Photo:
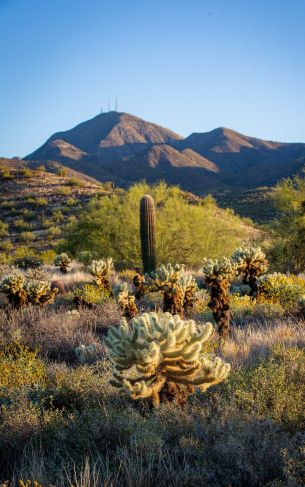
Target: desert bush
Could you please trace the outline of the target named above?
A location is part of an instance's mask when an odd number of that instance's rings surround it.
[[[36,352],[32,352],[22,345],[17,342],[4,345],[0,345],[0,400],[6,389],[17,389],[26,386],[42,385],[45,381],[45,365],[38,357]]]
[[[52,240],[52,239],[61,235],[61,229],[55,226],[52,226],[47,229],[46,234],[48,238],[48,239]]]
[[[74,292],[74,302],[79,306],[85,306],[90,307],[102,304],[105,300],[109,299],[109,293],[105,289],[98,286],[94,284],[88,283],[84,283],[77,287]]]
[[[7,224],[1,220],[0,221],[0,237],[4,237],[9,235],[8,224]]]
[[[275,273],[262,276],[258,281],[259,301],[273,303],[277,303],[285,309],[289,311],[295,310],[297,307],[298,301],[305,292],[305,280],[300,277],[293,275],[288,276],[280,273]]]
[[[42,265],[42,261],[39,258],[30,256],[28,257],[23,257],[15,259],[14,260],[14,265],[22,269],[34,269],[39,267]]]
[[[217,209],[215,205],[201,203],[197,204],[190,204],[178,188],[168,187],[163,183],[153,187],[143,184],[137,184],[122,194],[114,194],[109,197],[91,201],[74,226],[69,229],[66,235],[61,250],[70,252],[75,256],[81,251],[93,251],[99,259],[107,255],[111,255],[116,263],[122,268],[141,268],[140,232],[138,215],[140,198],[147,193],[153,196],[156,206],[156,243],[159,262],[183,262],[188,266],[200,266],[203,257],[208,256],[212,258],[219,257],[223,255],[230,256],[237,245],[245,239],[247,231],[239,218],[224,212],[221,219],[215,216]]]
[[[27,231],[22,231],[20,234],[20,240],[23,242],[33,242],[36,238],[35,234],[33,232]]]
[[[173,316],[169,313],[158,315],[154,313],[140,315],[139,319],[133,318],[130,330],[127,321],[123,319],[119,328],[111,327],[104,342],[110,352],[110,358],[114,366],[112,384],[130,395],[131,399],[149,399],[154,406],[158,406],[162,400],[174,400],[180,403],[184,403],[188,395],[194,393],[196,385],[203,393],[209,387],[222,381],[227,377],[231,367],[219,358],[209,357],[202,352],[203,345],[210,337],[213,332],[213,326],[209,323],[198,330],[194,321],[182,321],[178,315]]]

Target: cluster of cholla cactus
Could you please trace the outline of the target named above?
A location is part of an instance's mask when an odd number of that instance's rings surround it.
[[[0,292],[6,294],[10,303],[14,308],[19,308],[27,304],[40,305],[47,303],[53,302],[58,290],[57,288],[51,289],[50,283],[46,280],[34,275],[25,276],[19,272],[13,272],[5,276],[0,283]]]
[[[183,307],[186,312],[190,312],[193,307],[195,302],[196,302],[197,298],[198,287],[195,279],[190,275],[182,275],[178,281],[183,293]]]
[[[138,312],[137,306],[135,300],[135,296],[131,295],[129,292],[128,286],[126,282],[124,282],[121,287],[120,291],[118,295],[118,303],[123,313],[123,316],[129,320],[135,317]]]
[[[61,253],[55,257],[54,264],[57,267],[59,267],[59,269],[62,274],[66,274],[71,263],[71,259],[67,253]]]
[[[250,247],[241,247],[237,249],[232,256],[232,260],[237,266],[238,273],[241,275],[243,284],[250,286],[250,294],[254,299],[258,293],[258,279],[268,268],[268,263],[265,255],[262,251],[260,247],[248,246]]]
[[[189,394],[193,394],[197,386],[203,393],[209,387],[222,381],[227,377],[231,366],[224,362],[218,357],[211,357],[203,352],[203,345],[211,336],[214,328],[210,322],[198,328],[193,320],[184,321],[178,315],[173,316],[169,313],[163,313],[159,315],[155,313],[145,313],[138,318],[134,318],[129,326],[126,319],[122,320],[120,327],[111,327],[104,342],[109,351],[110,357],[113,364],[113,378],[110,384],[127,392],[132,399],[148,399],[155,407],[162,401],[174,400],[183,405]]]
[[[160,266],[154,271],[149,274],[145,274],[144,279],[151,291],[161,291],[163,294],[163,312],[168,312],[174,315],[179,314],[177,315],[183,316],[184,294],[179,281],[184,273],[184,265],[177,264],[173,266],[170,264]]]
[[[203,271],[205,283],[210,290],[210,299],[209,306],[212,310],[213,316],[218,326],[219,335],[221,339],[226,339],[229,333],[230,319],[229,288],[230,282],[237,273],[237,265],[228,258],[223,257],[221,260],[204,259],[203,264]]]
[[[110,282],[110,273],[113,269],[113,262],[111,258],[105,260],[93,260],[91,264],[89,265],[88,269],[90,273],[94,278],[95,283],[99,288],[103,289],[104,293],[112,297],[112,288]]]
[[[189,312],[193,306],[197,298],[196,295],[198,288],[195,279],[191,276],[185,274],[185,266],[178,264],[174,265],[170,264],[162,265],[152,272],[143,276],[139,274],[134,277],[133,283],[136,291],[135,295],[138,300],[147,292],[154,292],[161,291],[163,295],[163,312],[169,312],[174,315],[178,314],[183,318],[184,311]]]
[[[19,308],[25,305],[27,301],[27,297],[26,292],[24,289],[25,277],[22,273],[18,272],[12,272],[12,273],[5,275],[2,279],[0,283],[0,292],[6,295],[8,299],[10,304],[14,307]]]

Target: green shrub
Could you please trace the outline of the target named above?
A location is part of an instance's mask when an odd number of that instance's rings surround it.
[[[1,220],[0,221],[0,237],[4,237],[9,235],[9,233],[8,224],[7,224]]]
[[[28,231],[24,231],[20,233],[20,240],[24,242],[33,242],[36,238],[35,234],[32,232]]]
[[[136,184],[126,192],[92,200],[79,216],[75,225],[67,230],[64,243],[61,250],[70,252],[76,256],[81,250],[93,251],[99,259],[110,254],[121,268],[141,267],[141,255],[138,211],[141,197],[147,193],[152,195],[156,203],[157,249],[157,255],[159,263],[170,262],[182,262],[188,266],[200,267],[203,257],[208,256],[212,258],[231,255],[236,246],[243,241],[247,234],[247,229],[238,217],[224,213],[219,218],[214,206],[203,204],[191,204],[177,187],[168,187],[163,183],[153,187],[143,184]]]
[[[52,239],[61,235],[61,231],[60,228],[53,226],[52,226],[47,229],[46,234],[49,239]]]
[[[39,197],[34,200],[35,207],[36,206],[40,207],[47,206],[48,204],[48,200],[44,197]]]
[[[292,310],[296,308],[298,301],[305,292],[305,280],[294,275],[286,276],[288,275],[278,273],[264,275],[258,280],[259,292],[258,300],[263,302],[276,303],[280,304],[285,310]]]

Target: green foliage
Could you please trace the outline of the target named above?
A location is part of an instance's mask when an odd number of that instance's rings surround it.
[[[74,294],[74,300],[77,305],[86,306],[99,305],[106,301],[109,297],[109,293],[104,290],[103,288],[99,287],[95,284],[85,283],[75,289]]]
[[[0,237],[4,237],[9,235],[8,224],[7,224],[1,220],[0,221]]]
[[[61,235],[61,229],[55,226],[52,226],[47,229],[46,234],[48,237],[48,238],[52,240],[52,239]]]
[[[203,344],[210,338],[213,332],[213,327],[209,322],[198,330],[194,320],[184,321],[177,316],[172,316],[168,313],[161,314],[149,313],[133,319],[130,328],[124,318],[119,328],[111,327],[104,342],[109,350],[110,358],[114,365],[112,385],[121,389],[130,395],[131,399],[150,399],[155,406],[159,405],[160,400],[172,397],[179,402],[186,398],[182,396],[195,392],[193,387],[199,387],[203,393],[209,387],[222,381],[226,378],[231,367],[219,358],[210,357],[202,353]],[[161,396],[164,391],[165,397]]]
[[[246,237],[247,231],[239,218],[224,211],[219,216],[219,212],[214,205],[202,203],[191,204],[177,187],[168,187],[162,183],[153,187],[143,184],[137,184],[122,194],[116,194],[91,201],[76,223],[68,230],[61,249],[76,255],[82,250],[92,251],[99,257],[106,255],[112,255],[115,261],[120,267],[127,268],[141,267],[141,256],[140,235],[138,211],[140,198],[146,193],[150,193],[154,199],[156,207],[156,236],[157,254],[160,262],[181,261],[188,266],[199,267],[203,258],[208,255],[213,258],[231,254],[236,247]]]
[[[31,256],[27,256],[15,259],[14,260],[14,265],[22,269],[30,269],[28,268],[34,269],[39,267],[42,265],[42,261],[39,258]]]
[[[36,237],[34,233],[29,231],[22,231],[20,234],[20,240],[27,243],[32,242],[36,239]]]
[[[288,178],[280,182],[276,187],[273,194],[274,203],[279,212],[279,217],[272,223],[273,237],[273,244],[269,250],[268,255],[275,269],[280,270],[294,272],[299,272],[305,270],[305,249],[304,245],[305,235],[305,178],[297,176],[293,178]]]
[[[57,175],[61,177],[66,177],[67,175],[67,169],[63,167],[59,167],[57,171]]]
[[[34,200],[34,204],[39,207],[43,207],[48,205],[48,200],[44,197],[39,197],[35,199]]]
[[[255,368],[248,370],[242,370],[234,375],[228,384],[227,389],[228,396],[233,395],[236,399],[238,408],[245,414],[250,413],[257,417],[270,417],[276,421],[280,422],[295,430],[302,429],[305,425],[304,406],[305,398],[304,378],[305,372],[305,351],[293,348],[289,349],[282,347],[276,347],[268,358],[260,362]]]
[[[45,366],[41,360],[37,357],[37,353],[29,351],[27,348],[17,343],[11,343],[11,344],[0,346],[0,393],[8,389],[17,389],[26,386],[42,385],[45,381]]]
[[[269,274],[259,277],[258,284],[259,295],[258,299],[265,302],[274,303],[279,303],[285,310],[295,310],[296,307],[299,300],[305,293],[305,281],[303,278],[292,275],[288,276],[280,273],[272,273],[274,274]]]
[[[71,178],[67,181],[67,183],[68,185],[74,187],[72,186],[76,187],[80,187],[84,186],[84,182],[79,178],[75,177]]]

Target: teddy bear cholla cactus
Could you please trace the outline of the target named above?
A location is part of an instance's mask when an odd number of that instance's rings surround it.
[[[204,259],[203,264],[203,269],[204,279],[206,284],[210,290],[210,299],[209,306],[211,309],[215,320],[218,325],[218,329],[221,339],[226,339],[229,333],[230,316],[229,293],[229,285],[232,278],[236,275],[237,267],[231,260],[224,257],[220,260]]]
[[[61,269],[59,269],[61,273],[66,274],[68,271],[68,267],[69,267],[71,263],[71,259],[67,253],[61,253],[55,257],[54,264],[56,266],[60,268]]]
[[[237,249],[232,256],[232,261],[236,263],[238,272],[242,277],[242,281],[244,285],[250,285],[250,296],[256,297],[258,293],[258,279],[261,275],[267,271],[268,267],[268,262],[265,255],[262,251],[260,247],[247,246],[249,247],[241,247]]]
[[[36,305],[40,305],[51,302],[53,301],[58,291],[57,287],[52,290],[50,285],[46,280],[29,277],[25,277],[22,273],[14,272],[4,277],[0,283],[0,292],[1,292],[7,295],[9,301],[14,307],[19,308],[29,303]]]
[[[26,293],[27,299],[28,302],[35,305],[41,305],[47,303],[53,302],[55,297],[59,290],[56,288],[51,289],[50,283],[45,280],[41,280],[33,278],[26,280],[24,285],[24,289]]]
[[[198,286],[193,276],[189,275],[183,275],[179,278],[178,283],[182,289],[183,295],[183,306],[184,310],[188,312],[193,308],[194,304],[197,299]]]
[[[185,271],[184,265],[175,264],[173,267],[171,263],[161,266],[149,274],[145,274],[144,281],[149,287],[151,291],[162,291],[163,295],[163,312],[169,312],[174,315],[178,314],[183,317],[183,309],[184,297],[182,289],[179,283],[179,281]]]
[[[26,304],[27,298],[26,293],[24,289],[25,277],[22,273],[16,271],[8,274],[3,277],[0,283],[0,292],[6,295],[10,303],[13,306],[18,308]]]
[[[129,294],[129,291],[128,286],[126,282],[124,282],[121,287],[120,291],[118,295],[118,302],[120,307],[123,312],[123,316],[127,318],[128,319],[132,319],[138,312],[138,310],[135,301],[135,296]]]
[[[169,313],[163,313],[159,315],[155,313],[147,313],[133,319],[129,328],[127,319],[123,319],[119,328],[111,327],[107,337],[104,342],[109,351],[110,358],[114,366],[112,384],[128,393],[132,399],[149,399],[155,407],[162,401],[173,399],[180,403],[184,403],[187,397],[194,392],[196,386],[203,392],[209,387],[220,382],[226,378],[231,366],[217,357],[212,358],[202,352],[203,344],[212,336],[213,328],[211,322],[201,326],[199,330],[193,320],[184,321],[177,315],[173,316]]]
[[[99,288],[104,288],[102,289],[112,297],[112,290],[109,278],[111,272],[113,268],[113,262],[111,258],[105,260],[93,260],[88,269],[91,274],[94,278],[95,282]]]

